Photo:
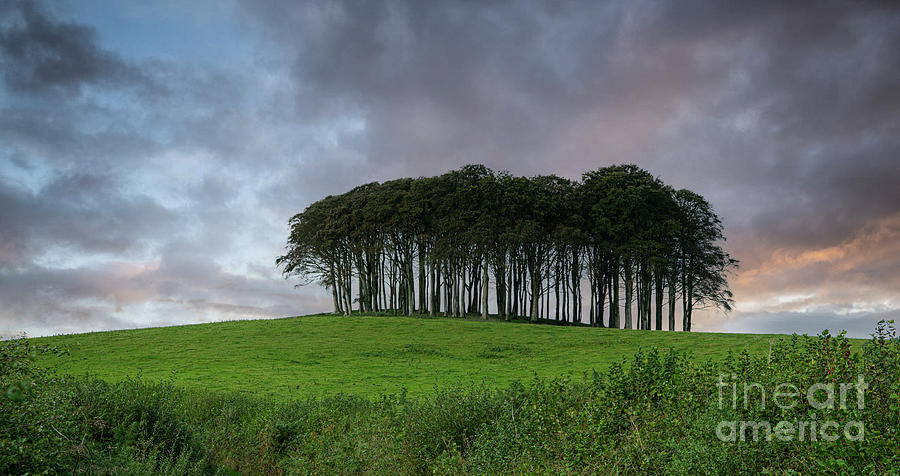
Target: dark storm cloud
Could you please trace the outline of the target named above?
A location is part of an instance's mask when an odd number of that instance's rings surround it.
[[[171,229],[184,224],[183,219],[146,196],[124,195],[111,176],[78,174],[60,176],[36,193],[10,187],[0,181],[0,244],[0,269],[19,266],[31,262],[38,255],[54,247],[67,248],[67,254],[107,253],[113,255],[126,255],[130,252],[141,252],[147,244],[146,239],[158,238],[157,231]]]
[[[99,48],[96,43],[96,32],[91,28],[77,24],[55,21],[35,2],[27,0],[3,0],[0,4],[0,16],[4,17],[0,25],[0,59],[3,69],[3,75],[6,85],[11,91],[32,92],[55,87],[78,90],[82,84],[97,82],[129,82],[142,80],[140,72],[113,53]]]
[[[772,251],[799,253],[842,246],[900,211],[900,47],[900,11],[889,4],[873,2],[395,2],[309,2],[289,8],[268,2],[245,2],[245,7],[258,20],[264,44],[289,60],[296,91],[296,114],[301,118],[359,117],[365,129],[342,146],[365,159],[354,174],[334,167],[334,181],[359,183],[373,179],[436,173],[474,161],[524,174],[552,172],[576,177],[581,171],[616,162],[636,162],[677,187],[689,187],[709,197],[726,220],[732,250],[749,273],[772,262]],[[837,273],[783,263],[782,276],[792,276],[792,288],[829,290],[863,268]],[[860,299],[896,300],[895,292],[874,282],[855,289]],[[762,283],[736,285],[739,306],[766,292]],[[819,304],[843,308],[853,305],[853,296],[836,297],[823,290]],[[884,254],[885,266],[896,277],[900,258]],[[847,266],[845,262],[830,262],[823,266]]]
[[[319,296],[293,291],[271,265],[263,269],[243,265],[248,258],[234,249],[248,244],[248,237],[267,216],[240,200],[252,199],[256,167],[272,159],[254,137],[253,114],[243,103],[251,88],[244,83],[248,74],[214,65],[197,66],[170,59],[128,59],[114,51],[114,45],[101,44],[95,28],[60,18],[48,6],[30,2],[0,2],[0,61],[2,68],[0,115],[0,303],[0,335],[24,331],[34,334],[195,322],[246,317],[269,317],[320,309]],[[244,271],[232,272],[215,262],[225,262]],[[278,247],[264,257],[269,264]],[[271,227],[283,229],[282,218]]]
[[[869,317],[900,308],[894,286],[900,279],[900,253],[895,253],[900,209],[900,12],[886,2],[531,1],[243,2],[233,14],[235,41],[216,44],[207,61],[175,55],[153,56],[153,39],[143,42],[149,53],[139,59],[127,55],[107,22],[94,21],[105,9],[75,20],[51,4],[0,0],[0,61],[3,76],[0,109],[0,292],[5,305],[0,329],[46,332],[275,315],[327,310],[328,294],[309,288],[294,292],[271,265],[282,249],[287,219],[313,200],[373,180],[436,174],[476,161],[518,174],[554,173],[570,177],[612,163],[635,162],[674,186],[691,188],[709,198],[726,222],[729,249],[744,265],[733,281],[740,312],[727,321],[705,316],[697,327],[748,329],[786,317],[772,329],[786,330],[804,314],[806,327],[852,315]],[[161,9],[156,30],[205,44],[193,31],[172,31],[171,11]],[[235,46],[250,46],[245,57]]]
[[[819,238],[825,243],[846,237],[869,218],[891,212],[898,201],[896,157],[900,132],[896,112],[900,105],[900,15],[877,4],[836,2],[565,2],[528,4],[520,2],[310,2],[294,7],[249,1],[247,8],[261,20],[265,34],[291,62],[298,93],[296,109],[301,117],[358,116],[367,122],[362,139],[346,144],[368,158],[369,166],[387,176],[435,172],[474,161],[528,173],[551,171],[568,175],[611,162],[637,162],[668,179],[717,197],[729,213],[741,205],[748,224],[780,240]],[[793,220],[782,220],[772,212],[766,196],[778,201],[777,214]],[[746,194],[763,194],[748,210]]]

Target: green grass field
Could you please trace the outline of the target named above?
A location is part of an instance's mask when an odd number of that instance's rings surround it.
[[[420,395],[451,384],[484,383],[491,386],[504,386],[515,380],[528,380],[535,376],[580,378],[585,372],[600,371],[643,347],[673,348],[692,352],[696,360],[714,359],[745,349],[756,354],[768,351],[770,341],[785,336],[771,335],[693,333],[602,329],[440,318],[309,316],[283,319],[243,321],[57,336],[34,339],[42,343],[67,346],[72,355],[59,358],[44,358],[41,362],[73,375],[91,374],[113,381],[136,375],[150,380],[171,380],[175,385],[213,390],[234,390],[284,398],[342,392],[369,396],[402,391]]]

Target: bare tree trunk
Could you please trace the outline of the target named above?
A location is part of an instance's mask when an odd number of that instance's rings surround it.
[[[656,291],[655,289],[656,307],[655,313],[656,321],[656,330],[663,330],[663,319],[662,315],[663,311],[663,278],[661,270],[657,269],[656,277]]]
[[[506,294],[504,297],[504,317],[506,321],[510,321],[513,308],[512,299],[514,285],[513,274],[513,265],[512,256],[510,253],[506,269],[505,286]]]
[[[690,274],[690,271],[682,271],[681,276],[681,304],[682,308],[681,319],[681,330],[687,332],[691,332],[691,304],[694,300],[693,285],[693,278]],[[682,270],[683,269],[688,270],[691,263],[684,263]]]
[[[688,291],[686,297],[683,302],[684,310],[684,315],[683,330],[689,332],[691,331],[692,319],[693,295],[693,283],[689,283],[687,287],[688,287]]]
[[[617,328],[621,327],[619,308],[619,284],[618,279],[619,273],[618,262],[618,258],[613,258],[616,260],[611,262],[611,269],[609,287],[610,285],[610,303],[611,323],[610,327]]]
[[[407,268],[407,276],[408,284],[407,288],[408,298],[408,302],[407,315],[412,316],[415,312],[415,285],[412,255],[410,252]]]
[[[425,254],[424,245],[420,244],[419,247],[418,269],[419,279],[419,312],[423,314],[427,312],[428,305],[427,307],[426,295],[427,283],[425,265]]]
[[[454,300],[454,317],[460,317],[462,313],[461,306],[462,295],[464,283],[462,281],[462,273],[459,268],[459,264],[457,261],[454,268],[454,292],[453,296]]]
[[[530,318],[531,322],[537,322],[538,318],[539,300],[540,294],[539,290],[540,284],[540,277],[537,272],[535,263],[531,263],[530,272],[531,287],[530,306]]]
[[[482,319],[488,319],[488,303],[489,286],[488,263],[488,259],[486,251],[483,256],[483,260],[482,291],[482,309],[481,311],[482,315]]]
[[[506,317],[505,303],[506,293],[506,286],[505,266],[499,265],[494,267],[496,293],[495,294],[495,300],[497,308],[497,313],[498,319],[502,316]]]
[[[580,324],[582,315],[582,304],[581,281],[581,265],[578,254],[576,249],[573,253],[572,279],[573,293],[573,311],[572,318],[573,322],[577,320]]]
[[[519,289],[520,283],[519,279],[518,266],[515,260],[513,260],[510,273],[511,273],[511,281],[512,285],[510,288],[510,309],[513,316],[518,316]]]
[[[345,303],[345,315],[350,316],[352,313],[352,273],[350,269],[349,256],[347,258],[347,268],[345,271],[344,283]]]
[[[332,294],[334,309],[333,313],[336,314],[340,313],[340,309],[337,294],[337,288],[336,284],[332,284]]]
[[[428,285],[432,288],[428,294],[428,297],[432,304],[428,307],[429,314],[433,317],[437,307],[437,303],[435,303],[435,299],[437,296],[437,285],[435,277],[437,274],[434,268],[434,260],[432,260],[430,266],[428,267],[428,271],[431,276],[431,279]]]
[[[593,298],[592,301],[592,305],[596,306],[595,315],[595,326],[600,327],[606,327],[603,322],[604,310],[604,304],[606,287],[607,277],[602,273],[597,279],[600,283],[597,290],[598,294],[598,298],[595,305]],[[610,327],[612,327],[611,318],[610,316]]]
[[[676,295],[676,291],[675,278],[670,276],[668,287],[668,311],[669,331],[675,331],[675,324],[676,314],[675,309]]]
[[[550,310],[550,299],[549,292],[545,293],[542,292],[542,299],[544,303],[544,312],[542,312],[541,317],[545,318],[549,320]],[[546,282],[547,289],[549,290],[549,277],[548,275]]]
[[[555,307],[555,320],[558,321],[560,320],[560,273],[561,275],[560,266],[560,261],[561,260],[557,259],[555,265],[555,278],[554,285]]]
[[[390,293],[389,298],[389,307],[393,315],[397,315],[397,307],[395,302],[396,298],[397,281],[396,264],[395,260],[396,254],[390,258],[390,269],[389,273],[390,277],[389,289]]]
[[[634,325],[635,329],[641,330],[644,328],[643,315],[642,285],[642,277],[640,264],[639,266],[638,264],[636,273],[634,273],[634,289],[632,298],[632,302],[636,302],[636,307],[637,315],[634,316],[636,321]]]
[[[633,288],[633,278],[632,276],[633,272],[629,261],[625,260],[625,298],[624,309],[625,329],[632,329],[632,311],[631,307]]]
[[[589,311],[589,326],[593,327],[596,326],[595,308],[596,306],[596,287],[595,283],[594,274],[592,271],[589,271],[590,298]]]

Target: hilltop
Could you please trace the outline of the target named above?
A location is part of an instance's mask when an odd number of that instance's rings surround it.
[[[499,388],[515,380],[530,380],[535,376],[580,378],[586,373],[605,370],[611,363],[630,357],[641,348],[659,347],[690,351],[694,360],[718,359],[745,350],[753,354],[768,352],[770,342],[784,335],[694,333],[538,325],[474,319],[315,315],[279,319],[240,321],[67,335],[33,339],[41,343],[68,347],[70,356],[41,358],[62,372],[77,375],[88,373],[112,382],[135,376],[153,380],[166,380],[180,386],[219,391],[231,390],[282,397],[328,394],[341,392],[369,396],[406,390],[412,394],[428,394],[438,387],[456,384],[482,383]]]

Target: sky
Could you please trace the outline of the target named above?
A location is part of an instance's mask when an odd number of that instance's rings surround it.
[[[742,265],[730,278],[737,308],[729,314],[709,310],[695,315],[695,331],[817,333],[825,328],[864,338],[879,319],[900,319],[900,10],[889,2],[845,1],[430,1],[47,1],[0,0],[0,335],[38,335],[295,315],[331,310],[330,297],[323,289],[283,279],[273,260],[285,249],[288,219],[314,201],[368,182],[439,174],[475,162],[523,176],[554,174],[576,179],[585,171],[620,163],[636,163],[676,188],[688,188],[706,197],[722,217],[728,239],[724,246]]]

